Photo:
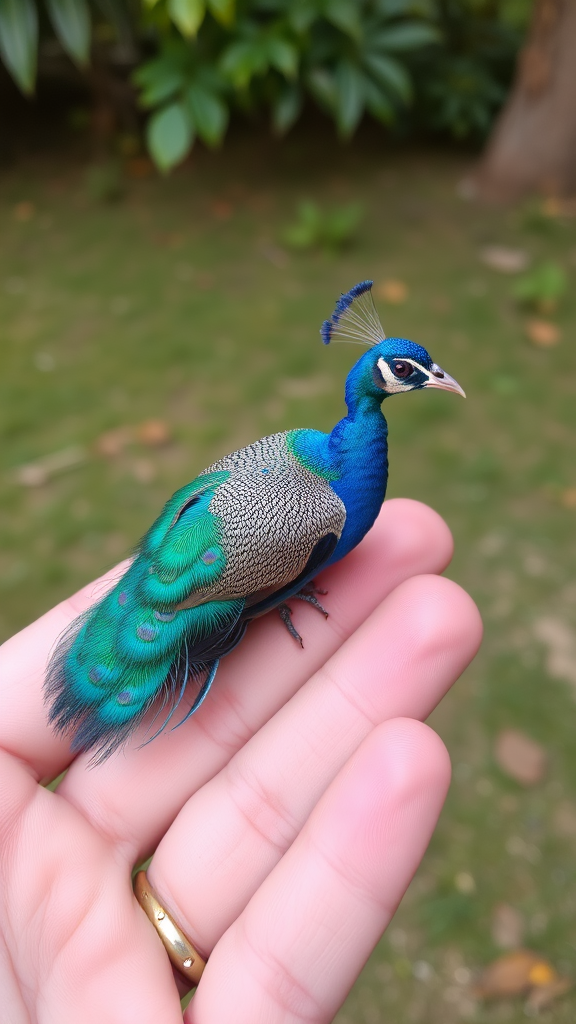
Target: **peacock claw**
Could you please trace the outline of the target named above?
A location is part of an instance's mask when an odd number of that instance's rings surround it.
[[[277,606],[278,613],[291,636],[299,643],[302,648],[304,647],[302,638],[296,629],[291,619],[292,611],[291,609],[287,604],[283,603]]]
[[[321,604],[317,599],[314,594],[308,594],[301,592],[292,596],[295,598],[304,601],[311,605],[323,614],[326,619],[329,613],[327,611]]]
[[[308,583],[297,593],[292,595],[292,599],[297,599],[308,603],[322,613],[325,618],[328,618],[329,613],[318,600],[316,594],[324,595],[328,592],[318,588],[312,583]],[[291,636],[299,643],[303,649],[304,646],[302,638],[296,629],[291,619],[292,610],[285,602],[277,606],[277,609],[283,622]]]
[[[313,582],[308,584],[307,584],[297,593],[292,597],[306,602],[310,604],[323,614],[325,618],[328,618],[329,613],[318,600],[316,595],[326,595],[328,591],[317,588]]]

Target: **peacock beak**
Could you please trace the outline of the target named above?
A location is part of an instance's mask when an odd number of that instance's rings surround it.
[[[465,398],[466,394],[458,382],[434,363],[429,372],[429,378],[423,386],[450,391],[460,395]]]

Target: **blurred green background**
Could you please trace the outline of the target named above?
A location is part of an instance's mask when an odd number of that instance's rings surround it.
[[[576,221],[562,204],[534,201],[508,208],[485,208],[468,197],[469,156],[450,149],[401,144],[365,125],[350,148],[339,145],[325,122],[305,120],[285,141],[273,141],[256,124],[233,127],[221,154],[198,149],[170,178],[159,178],[141,158],[107,184],[80,146],[22,146],[0,171],[0,354],[0,631],[2,640],[127,554],[171,493],[216,457],[265,434],[299,425],[328,430],[343,412],[343,381],[357,353],[344,345],[323,349],[317,332],[341,290],[372,276],[384,330],[418,340],[465,387],[468,400],[428,392],[385,403],[390,433],[390,496],[405,495],[430,503],[447,519],[456,539],[456,555],[448,573],[474,595],[486,623],[486,641],[476,661],[431,719],[450,749],[455,777],[439,829],[398,914],[336,1020],[341,1024],[525,1021],[523,1000],[477,1002],[471,988],[477,970],[499,955],[498,905],[513,907],[522,944],[545,955],[563,975],[576,976],[576,754],[572,740],[576,692],[576,471],[574,467],[576,356],[570,331],[575,327]],[[511,727],[541,745],[546,758],[531,786],[522,786],[499,766],[494,744]],[[569,994],[541,1014],[542,1021],[573,1022],[576,996]]]

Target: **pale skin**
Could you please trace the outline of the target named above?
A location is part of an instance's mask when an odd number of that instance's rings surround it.
[[[198,989],[184,1016],[186,1024],[314,1024],[331,1021],[391,918],[424,853],[444,801],[450,776],[449,758],[441,739],[423,721],[476,653],[482,628],[475,604],[455,583],[438,576],[449,562],[453,546],[447,527],[435,513],[415,501],[387,501],[376,525],[355,551],[319,578],[330,615],[327,621],[309,606],[293,601],[294,621],[306,644],[301,651],[273,613],[253,624],[239,648],[222,662],[214,688],[202,708],[181,728],[138,750],[144,731],[103,765],[89,770],[85,755],[72,760],[67,739],[55,736],[46,719],[42,688],[46,657],[63,627],[106,590],[106,579],[87,587],[0,647],[0,997],[2,1024],[176,1024],[183,1019],[174,975],[157,935],[133,896],[129,879],[133,866],[156,849],[148,875],[160,898],[195,944],[210,959]],[[38,785],[71,767],[55,795]]]

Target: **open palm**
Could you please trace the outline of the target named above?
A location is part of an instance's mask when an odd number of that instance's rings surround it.
[[[450,763],[440,739],[422,722],[475,654],[482,629],[472,600],[454,582],[438,577],[452,554],[449,531],[435,513],[414,501],[387,501],[374,528],[349,556],[320,577],[330,615],[326,622],[312,608],[294,601],[294,617],[306,647],[301,651],[273,613],[253,624],[241,646],[221,664],[216,685],[201,709],[179,729],[139,748],[144,730],[122,751],[94,770],[48,727],[41,689],[49,650],[68,623],[101,594],[107,580],[89,586],[0,647],[0,994],[2,1024],[175,1024],[182,1019],[177,986],[164,948],[132,894],[130,879],[134,865],[156,851],[147,874],[159,897],[209,962],[185,1017],[187,1024],[287,1024],[330,1022],[390,919],[426,848],[447,791]],[[68,768],[56,794],[38,785]]]

